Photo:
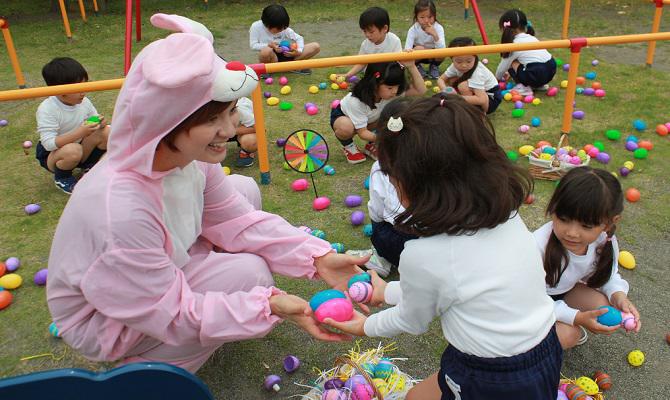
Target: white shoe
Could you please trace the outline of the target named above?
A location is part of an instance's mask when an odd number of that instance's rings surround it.
[[[389,275],[393,264],[384,258],[378,255],[374,247],[370,249],[360,250],[347,250],[345,253],[349,255],[353,255],[359,257],[371,255],[370,259],[365,265],[366,269],[374,270],[380,276],[384,278]]]
[[[520,83],[515,86],[514,86],[512,90],[516,90],[519,94],[520,95],[524,96],[533,95],[533,89]]]
[[[548,83],[539,87],[533,88],[537,91],[541,91],[544,92],[548,91],[549,87]]]
[[[584,327],[580,326],[578,327],[582,330],[582,335],[576,344],[578,346],[584,344],[588,339],[588,333],[586,329]]]

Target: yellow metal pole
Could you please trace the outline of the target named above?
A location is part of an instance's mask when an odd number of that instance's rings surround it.
[[[469,6],[469,0],[464,0],[464,19],[466,19],[468,18]]]
[[[59,5],[62,17],[66,35],[68,39],[72,39],[72,34],[70,28],[69,19],[68,21],[67,11],[64,2],[64,0],[59,0]]]
[[[22,89],[26,87],[24,77],[22,73],[20,65],[9,29],[9,25],[6,20],[0,18],[0,30],[2,30],[3,35],[6,45],[8,53],[15,75],[18,87]]]
[[[263,109],[263,98],[260,84],[258,84],[252,93],[253,111],[254,112],[256,137],[257,141],[257,146],[259,165],[261,184],[269,184],[271,181],[270,172],[267,143],[265,124]]]
[[[570,66],[568,77],[568,86],[566,92],[564,107],[562,126],[561,130],[562,134],[568,135],[571,130],[573,108],[573,103],[575,99],[576,85],[576,80],[578,73],[581,48],[587,44],[587,40],[584,38],[573,39],[573,44],[571,48],[570,61],[569,60]]]
[[[656,0],[656,6],[653,20],[652,29],[651,33],[657,33],[660,28],[660,24],[663,8],[663,1]],[[653,63],[654,56],[656,45],[656,41],[650,41],[648,44],[648,48],[646,60],[646,66],[651,67]]]
[[[570,16],[571,0],[565,0],[564,4],[563,21],[561,38],[563,39],[567,39],[568,37],[569,20]]]
[[[10,101],[33,98],[53,96],[53,95],[110,90],[120,89],[124,81],[123,77],[118,79],[105,80],[73,84],[49,86],[16,90],[0,91],[0,101]]]
[[[82,18],[84,22],[87,22],[86,14],[84,5],[83,0],[78,0],[80,11]]]

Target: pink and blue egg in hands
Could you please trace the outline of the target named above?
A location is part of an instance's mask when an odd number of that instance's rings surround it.
[[[358,303],[367,303],[371,300],[373,293],[373,288],[371,284],[366,282],[355,282],[349,287],[348,292],[352,300]]]
[[[340,322],[349,321],[353,315],[353,305],[343,292],[335,289],[328,289],[317,293],[311,298],[309,303],[311,308],[314,312],[314,316],[319,322],[323,322],[327,318]]]
[[[622,315],[620,311],[615,308],[611,306],[602,306],[598,309],[607,309],[607,313],[604,314],[597,317],[597,320],[600,324],[612,327],[613,326],[619,326],[622,322]]]

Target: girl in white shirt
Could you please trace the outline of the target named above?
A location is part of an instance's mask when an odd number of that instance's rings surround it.
[[[496,142],[492,126],[479,110],[458,96],[439,95],[409,102],[393,101],[384,109],[378,141],[380,169],[388,175],[405,210],[396,217],[394,228],[419,235],[418,239],[406,241],[399,263],[400,281],[386,283],[373,271],[373,305],[384,302],[395,306],[368,316],[356,312],[350,321],[340,323],[326,319],[326,323],[350,334],[389,337],[405,332],[417,335],[426,331],[434,318],[440,318],[443,333],[449,344],[443,355],[440,370],[412,388],[405,399],[529,399],[554,400],[559,382],[562,350],[556,334],[552,302],[545,291],[541,257],[532,237],[517,212],[532,187],[532,180],[526,171],[510,162],[504,151]]]
[[[536,49],[501,53],[501,61],[496,71],[496,77],[500,80],[506,80],[511,77],[517,84],[514,89],[522,95],[533,95],[533,88],[546,90],[546,84],[552,80],[556,72],[556,63],[551,54],[546,49]],[[524,13],[519,10],[513,9],[506,12],[500,17],[499,26],[502,32],[501,43],[523,43],[538,42],[534,29]]]
[[[375,146],[376,134],[369,130],[374,128],[382,110],[389,101],[399,95],[420,95],[426,92],[426,88],[414,62],[410,60],[403,63],[393,62],[369,64],[364,75],[349,94],[342,99],[337,107],[331,110],[330,123],[335,135],[342,145],[347,160],[351,165],[366,161],[366,154],[375,160],[377,159]],[[367,142],[362,153],[353,141],[353,137],[357,135]],[[409,70],[412,82],[408,87],[405,75],[405,69]]]
[[[444,27],[436,20],[436,6],[432,0],[418,0],[414,8],[414,24],[409,28],[405,44],[405,50],[409,51],[441,48],[445,47]],[[417,59],[415,62],[423,78],[429,77],[436,80],[440,75],[439,66],[445,58]],[[421,64],[428,64],[429,68],[427,73]]]
[[[597,323],[597,317],[607,312],[598,307],[610,305],[624,312],[634,314],[636,325],[634,331],[638,332],[641,325],[638,311],[627,296],[629,285],[619,274],[617,266],[618,244],[614,234],[623,209],[623,194],[618,180],[605,170],[580,167],[572,170],[562,178],[547,206],[547,213],[553,219],[533,233],[543,256],[548,294],[555,300],[555,311],[557,319],[557,331],[563,348],[569,348],[584,342],[586,331],[580,331],[579,327],[584,327],[592,332],[608,334],[616,330],[619,326],[610,327]]]
[[[438,80],[437,84],[443,92],[449,93],[450,88],[455,90],[459,94],[469,103],[478,106],[487,114],[493,113],[502,101],[502,97],[499,85],[497,80],[491,71],[483,64],[479,60],[477,55],[452,56],[452,63]],[[467,37],[456,37],[449,44],[449,48],[456,47],[475,46],[474,39]]]

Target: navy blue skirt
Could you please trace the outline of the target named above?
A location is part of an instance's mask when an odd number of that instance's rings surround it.
[[[537,400],[555,400],[559,383],[563,353],[554,325],[548,335],[534,348],[524,353],[510,357],[484,358],[463,353],[450,344],[444,352],[441,361],[441,368],[438,374],[438,381],[442,394],[441,400],[481,400],[485,399],[506,400],[530,399]]]
[[[542,63],[531,63],[519,66],[515,72],[513,68],[508,69],[509,74],[513,78],[515,82],[534,88],[543,86],[551,81],[555,75],[556,71],[556,63],[553,57],[549,61]]]

